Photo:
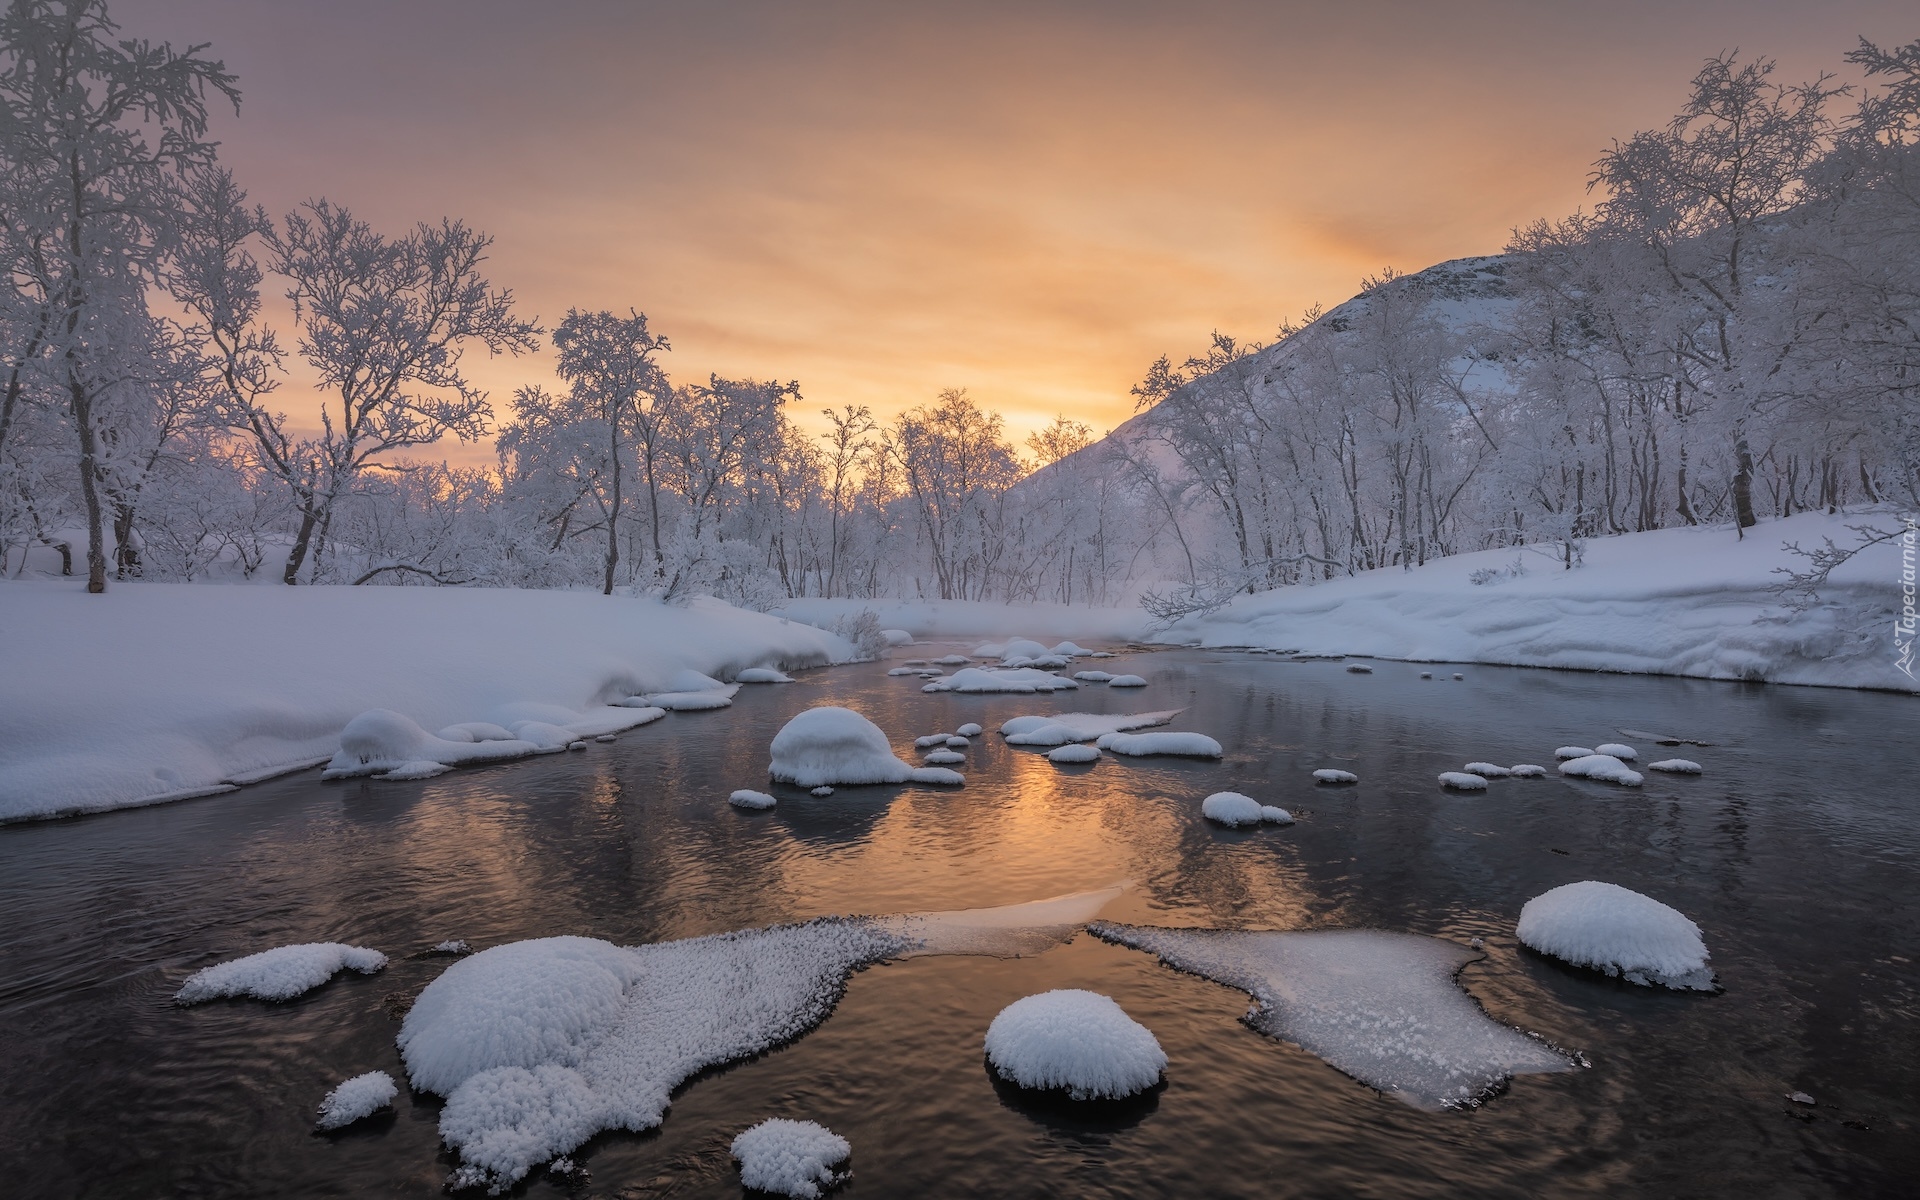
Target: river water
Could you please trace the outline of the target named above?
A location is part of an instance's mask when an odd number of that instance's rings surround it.
[[[394,1112],[327,1137],[311,1133],[312,1108],[340,1078],[379,1068],[403,1078],[392,1040],[409,1000],[452,960],[422,952],[445,938],[485,945],[568,932],[630,945],[817,916],[983,907],[1130,882],[1103,916],[1131,923],[1249,929],[1373,928],[1486,944],[1458,981],[1493,1017],[1585,1055],[1591,1068],[1523,1078],[1478,1110],[1419,1112],[1239,1023],[1246,996],[1085,935],[1034,958],[927,957],[857,973],[834,1015],[798,1042],[687,1084],[658,1132],[602,1135],[577,1156],[592,1177],[570,1191],[536,1170],[524,1195],[739,1196],[729,1140],[765,1115],[820,1120],[854,1145],[851,1196],[1912,1196],[1920,1166],[1920,792],[1913,769],[1914,702],[1887,694],[1479,667],[1434,670],[1389,662],[1362,676],[1333,663],[1183,651],[1133,654],[1099,666],[1145,674],[1150,687],[1035,696],[928,695],[876,664],[811,672],[795,685],[745,688],[729,710],[676,715],[584,751],[408,782],[321,782],[312,771],[212,798],[0,831],[0,1191],[15,1197],[438,1196],[454,1161],[437,1141],[437,1099],[403,1093]],[[913,736],[1039,712],[1186,709],[1172,727],[1210,733],[1228,749],[1225,762],[1114,759],[1066,770],[986,734],[969,753],[965,789],[847,788],[821,800],[786,788],[776,810],[745,814],[724,803],[733,788],[765,786],[766,743],[796,710],[841,703],[875,718],[910,762]],[[1091,1116],[1035,1105],[993,1081],[980,1049],[987,1023],[1010,1001],[1057,986],[1103,991],[1156,1034],[1170,1059],[1165,1088],[1141,1105]],[[1701,925],[1724,992],[1705,996],[1634,987],[1564,967],[1516,945],[1513,922],[1530,896],[1584,878],[1651,893]],[[346,975],[288,1005],[245,1001],[178,1008],[170,997],[193,969],[272,946],[325,939],[375,946],[394,958],[378,976]],[[1552,764],[1554,747],[1616,740],[1703,763],[1700,778],[1651,775],[1638,791],[1560,779],[1498,781],[1478,796],[1440,791],[1434,775],[1472,760]],[[1294,810],[1295,826],[1231,832],[1199,818],[1200,797],[1233,789]],[[1357,772],[1357,787],[1314,787],[1307,772],[1328,765]],[[1648,732],[1711,743],[1660,750]]]

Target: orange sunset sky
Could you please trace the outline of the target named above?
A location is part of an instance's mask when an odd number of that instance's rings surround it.
[[[1212,328],[1259,339],[1310,304],[1345,300],[1363,274],[1500,250],[1513,226],[1584,204],[1587,168],[1608,141],[1666,121],[1702,58],[1729,48],[1776,57],[1788,82],[1835,67],[1860,34],[1886,45],[1920,37],[1920,9],[1884,2],[1062,4],[462,2],[451,0],[121,0],[112,10],[130,33],[182,44],[207,41],[239,76],[245,104],[216,122],[225,161],[273,213],[322,194],[388,231],[451,214],[495,235],[491,275],[549,327],[570,307],[644,310],[675,347],[663,362],[680,381],[717,373],[800,380],[805,397],[793,415],[816,426],[822,406],[867,403],[883,418],[956,385],[1003,414],[1017,439],[1061,411],[1105,430],[1133,411],[1128,389],[1156,354],[1198,351]],[[502,412],[514,386],[553,379],[544,353],[528,360],[468,360]],[[317,397],[297,378],[280,395],[290,413],[311,411]],[[487,461],[491,447],[446,445],[454,461]]]

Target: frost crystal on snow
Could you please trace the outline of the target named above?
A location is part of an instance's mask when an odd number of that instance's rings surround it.
[[[1698,926],[1675,909],[1642,894],[1609,883],[1586,881],[1559,886],[1529,901],[1522,909],[1517,928],[1518,939],[1537,951],[1644,986],[1658,985],[1680,990],[1714,990],[1715,982]]]
[[[174,998],[180,1003],[189,1005],[219,998],[244,996],[273,1001],[290,1000],[323,984],[341,970],[350,969],[365,975],[383,970],[388,960],[380,951],[338,943],[309,943],[278,947],[204,968],[188,978]]]
[[[1112,998],[1083,989],[1060,989],[1026,997],[1004,1008],[990,1025],[984,1042],[988,1060],[1001,1077],[1029,1089],[1065,1089],[1074,1100],[1115,1099],[1136,1094],[1158,1083],[1167,1064],[1166,1055],[1151,1032],[1130,1018]]]
[[[745,1188],[811,1200],[842,1181],[850,1174],[836,1169],[850,1158],[851,1144],[818,1123],[774,1118],[765,1120],[738,1135],[731,1144],[731,1154],[740,1163],[741,1181]]]
[[[360,1120],[390,1105],[397,1094],[397,1085],[390,1075],[383,1071],[372,1071],[344,1081],[327,1094],[319,1106],[316,1128],[323,1131],[331,1131]]]
[[[1460,968],[1477,956],[1463,946],[1417,935],[1370,931],[1260,932],[1152,928],[1099,922],[1088,927],[1095,937],[1158,955],[1165,964],[1250,993],[1256,1004],[1242,1020],[1266,1036],[1294,1042],[1350,1076],[1414,1106],[1428,1109],[1476,1105],[1513,1074],[1567,1071],[1570,1061],[1544,1044],[1489,1018],[1453,981]]]

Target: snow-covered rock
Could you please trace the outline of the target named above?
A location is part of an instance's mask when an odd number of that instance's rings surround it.
[[[1070,657],[1081,657],[1088,656],[1090,652],[1069,640],[1064,640],[1051,648],[1051,654],[1062,655]]]
[[[1538,778],[1546,776],[1547,772],[1544,767],[1534,764],[1518,764],[1509,768],[1508,772],[1511,777],[1520,778]]]
[[[1560,773],[1567,776],[1585,778],[1608,782],[1630,787],[1641,786],[1643,777],[1614,756],[1597,753],[1563,762],[1559,766]]]
[[[942,766],[926,766],[913,769],[910,774],[910,782],[942,786],[957,786],[965,784],[965,777],[961,773]]]
[[[932,747],[945,745],[949,735],[944,733],[936,733],[915,738],[915,749],[926,749]]]
[[[751,667],[739,671],[735,677],[735,682],[747,684],[774,684],[795,682],[790,676],[776,669],[767,667]]]
[[[827,797],[833,795],[835,791],[834,787],[827,785],[821,785],[810,789],[810,794],[816,797],[821,798]]]
[[[1570,745],[1558,747],[1554,753],[1557,760],[1569,760],[1592,756],[1595,752],[1592,748]]]
[[[1346,667],[1347,673],[1362,674],[1370,674],[1374,672],[1374,667],[1364,664],[1350,664]]]
[[[844,785],[905,783],[913,777],[914,769],[894,755],[883,731],[861,714],[842,707],[818,707],[798,713],[778,732],[770,744],[771,760],[768,773],[774,781],[808,787]]]
[[[945,738],[945,746],[950,749],[959,750],[965,750],[971,747],[971,742],[968,736],[956,734]]]
[[[1180,709],[1135,714],[1102,714],[1072,713],[1020,716],[1004,722],[999,729],[1010,745],[1055,746],[1073,742],[1092,741],[1105,734],[1131,731],[1165,724],[1178,714]]]
[[[1063,765],[1084,764],[1097,761],[1101,756],[1100,751],[1092,745],[1070,743],[1050,750],[1046,756],[1050,762]]]
[[[886,645],[890,647],[914,644],[914,639],[911,633],[903,629],[881,629],[880,634]]]
[[[1486,779],[1479,775],[1462,772],[1447,771],[1439,774],[1438,780],[1445,788],[1461,791],[1484,791],[1487,787]]]
[[[1139,1093],[1159,1083],[1168,1061],[1154,1034],[1130,1018],[1110,997],[1079,989],[1059,989],[1025,997],[1001,1010],[990,1025],[984,1042],[988,1061],[1001,1077],[1026,1089],[1065,1090],[1073,1100],[1116,1099]]]
[[[1269,805],[1261,805],[1261,817],[1264,822],[1282,825],[1289,825],[1294,823],[1294,818],[1290,811],[1281,807]]]
[[[457,723],[442,729],[435,736],[445,740],[459,742],[509,741],[515,738],[511,731],[500,725],[491,722],[474,721]]]
[[[1145,733],[1133,733],[1119,732],[1102,735],[1096,743],[1099,748],[1127,756],[1142,756],[1161,755],[1206,758],[1221,758],[1224,752],[1216,739],[1198,733],[1157,731]]]
[[[1586,881],[1561,885],[1529,901],[1522,909],[1516,932],[1522,942],[1537,951],[1644,986],[1657,985],[1680,990],[1714,990],[1715,984],[1699,927],[1675,909],[1640,893],[1610,883]]]
[[[1147,680],[1138,675],[1130,674],[1124,674],[1113,677],[1109,682],[1109,687],[1122,688],[1142,687],[1147,686]]]
[[[929,765],[947,766],[966,762],[965,755],[956,751],[941,749],[927,753],[922,760]]]
[[[1351,772],[1339,769],[1329,768],[1315,769],[1312,774],[1317,783],[1326,784],[1350,784],[1358,782],[1358,776]]]
[[[933,660],[935,664],[942,666],[966,666],[972,661],[968,656],[957,654],[952,654]]]
[[[1476,957],[1473,951],[1447,941],[1417,935],[1372,931],[1257,932],[1157,928],[1096,922],[1088,930],[1104,940],[1157,954],[1165,964],[1250,993],[1256,1004],[1243,1021],[1261,1033],[1299,1045],[1359,1081],[1420,1108],[1471,1106],[1499,1088],[1510,1075],[1570,1070],[1570,1060],[1543,1043],[1489,1018],[1453,981],[1462,966]]]
[[[998,656],[1003,661],[1016,658],[1036,659],[1049,654],[1047,647],[1040,643],[1026,638],[1014,638],[1005,643],[1000,649]]]
[[[325,983],[338,972],[350,969],[362,974],[375,974],[387,965],[387,956],[376,950],[331,942],[282,946],[207,967],[190,976],[176,994],[175,1000],[185,1006],[219,998],[246,997],[275,1001],[290,1000]]]
[[[991,670],[969,667],[957,671],[949,677],[932,681],[921,689],[925,692],[952,692],[976,694],[997,693],[1035,693],[1078,688],[1074,680],[1034,668],[1022,668]]]
[[[1109,673],[1097,670],[1085,670],[1074,673],[1074,678],[1078,681],[1085,683],[1109,683],[1114,677]]]
[[[1045,654],[1034,658],[1025,664],[1037,668],[1051,670],[1056,670],[1069,666],[1071,661],[1070,657],[1054,654]]]
[[[984,729],[977,723],[970,722],[960,726],[956,732],[958,736],[970,738],[980,735]]]
[[[1634,762],[1637,758],[1637,753],[1634,747],[1619,743],[1603,743],[1594,748],[1594,754],[1610,756],[1626,762]]]
[[[1648,763],[1648,770],[1667,773],[1686,774],[1702,774],[1702,768],[1699,763],[1685,759],[1675,758]]]
[[[777,802],[775,797],[767,793],[749,789],[741,789],[730,793],[729,803],[736,807],[752,810],[762,810],[775,807]]]
[[[1202,814],[1206,819],[1232,827],[1258,825],[1264,820],[1261,803],[1238,792],[1217,792],[1206,797],[1201,805]]]
[[[811,1200],[844,1180],[848,1173],[839,1169],[851,1156],[850,1142],[815,1122],[774,1118],[764,1120],[738,1135],[731,1144],[731,1154],[739,1164],[742,1184],[746,1189]]]
[[[315,1127],[322,1131],[335,1130],[365,1118],[390,1106],[398,1091],[395,1080],[385,1071],[373,1071],[346,1080],[330,1091],[320,1104]]]
[[[1504,778],[1512,774],[1510,768],[1486,762],[1469,762],[1462,768],[1466,773],[1478,775],[1487,778]]]

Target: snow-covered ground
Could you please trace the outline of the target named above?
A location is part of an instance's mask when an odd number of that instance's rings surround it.
[[[209,793],[334,756],[347,723],[372,709],[388,709],[429,732],[462,723],[499,722],[496,712],[526,705],[557,706],[582,715],[628,697],[669,689],[686,670],[726,679],[756,665],[787,669],[848,660],[854,649],[844,640],[811,626],[700,600],[685,608],[584,592],[463,589],[116,584],[106,595],[87,596],[78,582],[13,582],[0,586],[0,630],[6,631],[6,682],[0,686],[0,821],[108,809]]]
[[[1212,615],[1184,619],[1153,640],[1213,647],[1261,647],[1316,654],[1348,654],[1426,662],[1473,662],[1915,691],[1920,687],[1894,666],[1893,619],[1900,606],[1900,547],[1891,541],[1865,551],[1836,571],[1821,607],[1790,617],[1769,587],[1781,580],[1776,568],[1804,569],[1806,561],[1783,550],[1784,541],[1817,548],[1824,537],[1851,546],[1860,516],[1806,514],[1761,523],[1738,540],[1730,527],[1679,528],[1587,541],[1583,564],[1569,571],[1541,552],[1507,549],[1443,558],[1406,572],[1398,567],[1240,598]],[[1504,569],[1518,561],[1525,573],[1475,585],[1474,572]]]

